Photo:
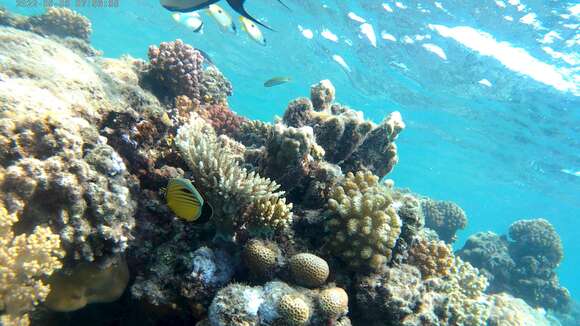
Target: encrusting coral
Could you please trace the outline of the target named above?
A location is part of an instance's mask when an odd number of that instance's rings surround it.
[[[42,15],[30,17],[27,22],[27,23],[31,25],[31,30],[41,34],[55,35],[61,37],[75,37],[83,40],[88,41],[92,31],[92,24],[87,18],[68,8],[62,7],[51,7]]]
[[[29,321],[27,313],[33,310],[36,305],[45,300],[51,289],[49,285],[45,283],[43,279],[62,267],[61,260],[66,253],[61,249],[59,236],[53,233],[49,227],[43,226],[37,226],[32,233],[28,234],[15,235],[13,231],[13,225],[19,221],[18,216],[14,214],[9,214],[5,208],[0,205],[0,312],[0,324],[5,326],[18,325],[28,325]]]
[[[253,172],[249,172],[240,166],[228,151],[219,146],[215,132],[203,119],[193,116],[190,123],[181,127],[176,138],[176,143],[191,170],[195,184],[199,186],[207,196],[214,209],[214,225],[231,236],[234,229],[246,228],[250,233],[259,234],[268,234],[287,228],[292,220],[292,206],[282,197],[284,192],[279,190],[279,185],[269,179],[263,178]]]
[[[461,229],[464,229],[467,225],[467,217],[463,209],[453,202],[447,201],[437,201],[429,198],[425,198],[421,201],[421,205],[425,219],[425,227],[432,229],[438,233],[440,239],[448,243],[454,242],[456,238],[456,232]]]
[[[390,260],[393,249],[401,231],[401,221],[392,205],[392,200],[385,186],[378,184],[378,177],[368,171],[364,172],[360,171],[355,174],[348,172],[344,181],[332,190],[328,204],[330,217],[326,223],[327,231],[327,245],[333,255],[339,256],[350,269],[370,268],[376,270],[385,265]]]

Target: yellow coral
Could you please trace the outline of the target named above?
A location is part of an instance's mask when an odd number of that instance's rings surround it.
[[[287,294],[282,297],[279,302],[278,307],[278,313],[280,314],[283,324],[290,326],[299,326],[306,325],[310,317],[310,308],[307,302],[299,295]]]
[[[315,255],[308,253],[300,253],[291,257],[289,264],[291,273],[295,282],[300,285],[308,287],[317,287],[323,285],[326,281],[329,275],[329,267],[327,262],[323,259]]]
[[[326,225],[329,232],[327,241],[332,253],[341,257],[353,269],[365,266],[376,270],[385,264],[391,257],[392,250],[401,232],[401,221],[392,205],[392,201],[387,188],[378,183],[378,177],[367,171],[360,171],[355,174],[349,172],[342,183],[332,189],[328,205],[331,215]]]
[[[65,253],[60,247],[60,237],[52,232],[49,227],[37,226],[32,234],[24,234],[15,236],[12,227],[19,220],[15,214],[8,214],[5,208],[0,206],[0,309],[6,313],[2,317],[2,325],[28,325],[28,318],[26,313],[34,309],[35,305],[44,300],[50,291],[50,287],[42,282],[41,277],[50,275],[56,270],[62,267],[61,260]]]
[[[454,262],[454,258],[451,247],[442,241],[430,241],[423,239],[419,239],[411,248],[409,254],[409,263],[417,267],[421,271],[422,279],[427,279],[433,277],[440,277],[449,275]]]

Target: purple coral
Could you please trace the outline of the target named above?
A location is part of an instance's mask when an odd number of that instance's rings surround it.
[[[197,100],[201,100],[200,87],[202,82],[203,66],[204,58],[202,54],[191,46],[186,44],[182,40],[178,39],[172,42],[164,42],[160,44],[159,48],[155,46],[150,46],[148,54],[153,73],[157,75],[158,79],[166,83],[165,85],[175,96],[184,95]]]

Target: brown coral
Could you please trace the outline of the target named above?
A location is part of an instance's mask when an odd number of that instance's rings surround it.
[[[436,231],[440,239],[448,243],[454,242],[456,238],[456,232],[461,229],[464,229],[467,225],[467,217],[465,211],[455,203],[448,201],[437,201],[429,198],[425,198],[421,201],[421,205],[425,219],[425,226]]]
[[[275,243],[255,239],[251,239],[246,245],[243,252],[243,258],[246,265],[252,274],[260,277],[272,275],[278,265],[278,262],[280,255],[279,249]]]
[[[326,289],[320,292],[319,297],[319,306],[321,310],[322,314],[328,318],[335,319],[339,317],[348,313],[348,295],[344,289],[335,287]]]
[[[33,31],[43,34],[54,35],[61,37],[75,37],[83,40],[88,41],[92,31],[91,22],[84,16],[70,9],[63,7],[51,7],[43,14],[39,16],[34,16],[29,19],[28,22],[32,27]]]
[[[247,119],[238,115],[229,108],[226,103],[219,103],[221,104],[205,105],[198,106],[195,110],[202,118],[212,125],[215,131],[219,134],[225,134],[229,136],[236,136],[239,132],[241,126]]]
[[[325,260],[315,255],[308,253],[299,253],[290,258],[290,270],[296,283],[303,286],[310,287],[318,287],[324,284],[329,275],[329,266]]]
[[[426,279],[432,277],[440,277],[449,275],[454,260],[451,248],[442,241],[429,241],[421,239],[414,243],[410,250],[409,257],[409,263],[419,268],[423,279]]]
[[[280,314],[282,323],[289,326],[299,326],[306,325],[310,317],[310,308],[306,301],[298,295],[291,294],[287,294],[282,297],[279,302],[278,307],[278,313]]]

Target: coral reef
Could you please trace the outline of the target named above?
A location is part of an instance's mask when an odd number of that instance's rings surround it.
[[[44,301],[51,291],[51,287],[43,281],[44,277],[49,276],[55,271],[62,267],[61,259],[66,255],[61,249],[59,236],[51,231],[49,227],[43,226],[37,226],[31,234],[14,235],[13,225],[19,222],[18,216],[10,213],[0,204],[0,313],[0,323],[5,326],[16,325],[27,325],[29,321],[27,313],[33,310],[38,303]]]
[[[562,259],[561,241],[547,222],[539,220],[515,223],[508,237],[482,237],[460,253],[482,269],[482,274],[456,256],[424,223],[439,232],[442,239],[450,241],[463,222],[447,220],[457,211],[453,206],[436,213],[424,211],[419,196],[394,187],[394,180],[379,181],[398,162],[395,140],[404,127],[400,114],[395,111],[378,124],[364,119],[361,113],[335,103],[336,91],[327,79],[311,87],[310,98],[291,101],[282,119],[272,123],[249,120],[233,112],[226,102],[233,89],[225,77],[198,51],[178,40],[150,48],[150,63],[128,57],[117,59],[100,58],[87,42],[89,21],[65,9],[52,9],[44,15],[30,18],[0,10],[0,38],[1,71],[0,76],[0,208],[0,274],[0,315],[2,325],[86,324],[83,319],[98,323],[221,326],[328,325],[494,325],[505,319],[511,324],[543,324],[546,320],[526,303],[505,294],[485,294],[486,275],[490,277],[492,292],[503,288],[537,306],[552,307],[568,293],[559,286],[554,270]],[[173,216],[161,191],[172,177],[189,178],[214,211],[209,221],[188,222]],[[454,230],[448,232],[431,225],[434,214]],[[510,274],[499,276],[496,272],[505,265]],[[494,247],[476,242],[494,241]]]
[[[174,96],[184,95],[195,101],[202,104],[211,104],[220,106],[227,105],[227,97],[232,94],[232,85],[221,73],[216,67],[212,65],[206,68],[204,66],[205,59],[202,53],[179,39],[172,42],[164,42],[158,46],[150,46],[148,53],[150,64],[150,72],[157,87],[168,90]]]
[[[448,201],[436,201],[429,198],[423,198],[421,201],[421,205],[425,219],[425,227],[432,229],[438,233],[440,239],[448,243],[453,243],[456,239],[456,232],[461,229],[464,229],[467,225],[467,217],[464,211],[455,203]]]
[[[37,16],[30,17],[27,22],[31,26],[31,30],[40,34],[47,35],[55,35],[61,37],[73,37],[88,41],[92,32],[92,24],[87,18],[72,10],[64,7],[50,7],[44,14]]]
[[[315,255],[307,253],[300,253],[291,257],[289,263],[291,273],[296,284],[308,287],[320,287],[325,283],[329,275],[329,266],[325,260]]]
[[[354,172],[365,169],[371,171],[381,178],[390,172],[398,160],[395,142],[398,135],[405,127],[400,114],[396,112],[391,113],[381,124],[377,125],[370,121],[364,120],[361,112],[355,111],[337,104],[329,105],[334,97],[334,88],[329,81],[324,81],[311,88],[311,100],[303,98],[292,101],[286,110],[282,121],[289,126],[297,128],[308,126],[312,127],[317,142],[325,151],[324,157],[328,162],[337,164],[346,172]]]
[[[427,241],[422,239],[415,242],[410,249],[408,261],[411,265],[416,266],[420,270],[422,278],[425,279],[432,277],[440,277],[449,275],[454,259],[451,248],[442,241]]]
[[[568,290],[560,285],[555,269],[563,257],[563,250],[560,238],[551,224],[544,219],[518,220],[509,227],[509,239],[490,232],[478,233],[470,237],[462,249],[458,251],[458,255],[482,270],[490,280],[490,293],[506,292],[523,299],[532,306],[565,311],[570,307],[571,299]]]
[[[392,251],[401,231],[401,221],[392,205],[392,200],[384,186],[378,183],[378,177],[367,171],[367,172],[348,173],[344,181],[332,190],[328,204],[331,218],[325,223],[328,229],[327,244],[332,254],[338,256],[352,269],[369,268],[377,270],[390,260]]]
[[[272,181],[240,167],[236,161],[228,151],[219,146],[215,132],[212,127],[199,117],[194,116],[190,123],[181,127],[176,138],[176,143],[194,175],[194,180],[208,197],[209,201],[214,208],[213,222],[224,234],[232,236],[234,229],[238,230],[245,229],[252,234],[270,234],[276,231],[287,229],[292,220],[292,204],[287,204],[282,191],[278,191],[279,185]]]

